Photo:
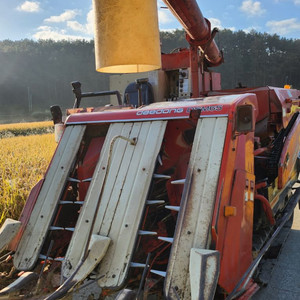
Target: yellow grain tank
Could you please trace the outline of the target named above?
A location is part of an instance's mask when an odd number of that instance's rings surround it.
[[[111,73],[130,73],[150,71],[161,68],[161,59],[158,24],[157,4],[157,0],[93,0],[95,16],[95,48],[96,70],[100,72]]]

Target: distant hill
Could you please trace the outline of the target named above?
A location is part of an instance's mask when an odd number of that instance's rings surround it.
[[[247,33],[240,31],[234,32],[224,29],[217,34],[215,39],[219,49],[223,51],[225,63],[213,70],[222,73],[222,88],[227,89],[236,87],[240,83],[244,86],[252,87],[257,86],[277,86],[282,87],[287,83],[300,90],[300,39],[296,40],[281,38],[277,35],[271,35],[254,31]],[[186,47],[185,34],[183,30],[177,30],[173,32],[161,32],[162,51],[167,53],[177,47]]]
[[[65,41],[55,42],[50,40],[37,42],[30,40],[14,41],[5,40],[0,43],[0,63],[1,67],[0,78],[0,102],[1,106],[0,119],[8,115],[15,119],[30,116],[34,119],[39,119],[49,117],[49,107],[54,104],[58,104],[64,108],[71,107],[74,101],[74,97],[70,83],[77,80],[82,82],[84,91],[104,90],[108,88],[108,76],[95,71],[94,54],[94,46],[93,42],[85,41]]]
[[[49,107],[54,104],[59,104],[63,108],[72,107],[74,96],[69,82],[77,80],[82,82],[83,91],[107,90],[109,86],[109,75],[99,73],[95,71],[94,54],[94,48],[93,41],[34,41],[25,39],[21,41],[0,40],[0,64],[1,68],[0,77],[0,121],[12,119],[14,121],[30,119],[40,120],[49,117]],[[227,30],[222,30],[216,37],[216,42],[224,53],[225,63],[214,70],[222,73],[222,88],[234,88],[240,83],[244,86],[282,86],[287,83],[296,88],[300,88],[300,40],[291,40],[282,38],[278,36],[259,33],[253,31],[248,34],[242,31],[234,32]],[[183,30],[176,30],[172,32],[161,32],[162,52],[168,53],[177,47],[188,47]]]

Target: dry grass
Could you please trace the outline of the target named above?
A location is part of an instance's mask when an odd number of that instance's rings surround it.
[[[40,122],[22,123],[18,123],[4,124],[0,124],[0,131],[4,130],[17,129],[31,129],[44,127],[48,127],[53,126],[53,122],[51,121],[46,121],[44,122]]]
[[[47,121],[43,122],[39,122],[23,123],[3,124],[0,124],[0,139],[3,138],[19,136],[25,136],[38,134],[51,133],[53,132],[53,122],[51,121]]]
[[[57,144],[55,143],[53,134],[42,134],[44,135],[21,136],[10,138],[4,138],[0,139],[0,221],[0,225],[8,217],[16,219],[18,218],[22,210],[24,204],[32,187],[41,179],[48,166]],[[5,125],[0,125],[0,131],[4,126]],[[18,126],[22,126],[20,123]],[[7,125],[11,126],[12,124]]]

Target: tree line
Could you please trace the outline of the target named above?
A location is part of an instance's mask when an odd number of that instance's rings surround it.
[[[82,91],[100,91],[109,89],[109,75],[96,72],[94,60],[94,46],[93,41],[63,41],[55,42],[51,40],[34,41],[25,39],[20,41],[12,41],[8,40],[0,41],[0,64],[1,68],[0,77],[0,121],[5,121],[10,119],[14,121],[22,120],[28,117],[37,119],[44,118],[48,113],[50,105],[57,104],[65,108],[72,106],[74,98],[70,82],[78,80],[83,83]],[[255,32],[246,33],[242,31],[233,32],[229,30],[221,30],[216,37],[216,42],[224,54],[225,63],[213,70],[222,73],[222,89],[234,88],[240,83],[244,86],[252,87],[269,85],[282,87],[286,84],[291,84],[295,88],[300,88],[300,40],[285,39],[278,36]],[[188,46],[183,29],[170,32],[160,32],[162,52],[167,53],[179,47],[183,48]]]
[[[300,39],[290,39],[282,38],[277,35],[270,35],[266,33],[260,33],[253,31],[246,33],[243,31],[232,32],[231,30],[224,29],[218,33],[215,39],[218,46],[224,55],[224,63],[213,70],[222,74],[222,88],[227,89],[234,88],[240,83],[244,86],[250,87],[263,86],[275,86],[282,87],[286,84],[289,84],[296,88],[300,89]],[[187,43],[185,40],[185,34],[181,29],[174,32],[165,32],[161,33],[162,47],[162,51],[168,52],[177,47],[187,47]]]

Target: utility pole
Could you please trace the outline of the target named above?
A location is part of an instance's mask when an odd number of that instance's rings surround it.
[[[30,87],[27,87],[28,97],[28,110],[30,114],[32,111],[32,95],[30,89]]]

